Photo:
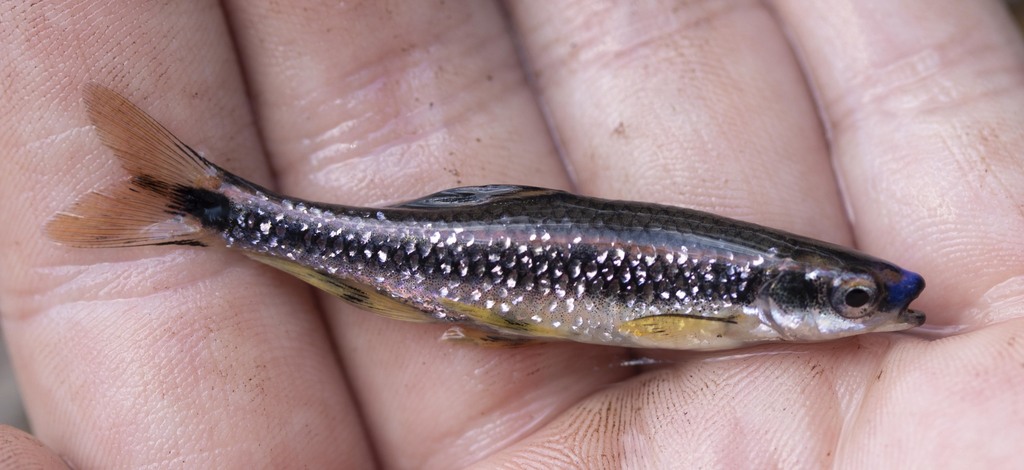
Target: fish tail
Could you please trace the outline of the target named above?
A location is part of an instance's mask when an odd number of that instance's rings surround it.
[[[103,190],[88,193],[68,208],[52,217],[46,224],[44,230],[47,236],[61,244],[80,247],[119,247],[172,244],[205,246],[215,231],[226,226],[230,202],[220,190],[225,172],[205,159],[178,139],[154,119],[116,92],[97,84],[89,84],[84,89],[84,99],[90,119],[103,143],[113,151],[131,178]]]

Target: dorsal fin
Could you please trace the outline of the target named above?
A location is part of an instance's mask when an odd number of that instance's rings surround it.
[[[484,186],[472,186],[455,188],[442,191],[414,200],[396,205],[391,207],[402,208],[421,209],[474,206],[506,200],[517,200],[538,198],[568,193],[557,190],[527,186],[509,185],[486,185]]]

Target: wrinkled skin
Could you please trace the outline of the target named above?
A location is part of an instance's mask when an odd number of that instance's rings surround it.
[[[689,1],[621,8],[589,1],[515,2],[504,7],[484,2],[348,2],[346,7],[266,1],[144,2],[67,1],[68,8],[19,0],[0,5],[2,171],[0,181],[0,313],[37,442],[12,428],[0,430],[0,462],[59,466],[61,458],[79,468],[269,466],[435,468],[568,464],[591,467],[945,466],[1019,463],[1017,448],[1024,433],[1024,217],[1024,44],[1001,3],[994,0]],[[165,247],[86,251],[57,246],[40,236],[44,219],[85,192],[124,176],[87,125],[79,87],[89,80],[120,90],[217,163],[247,178],[300,197],[353,204],[389,203],[464,184],[515,183],[572,189],[584,194],[695,207],[863,249],[922,274],[930,286],[915,304],[934,326],[962,325],[941,335],[878,334],[815,345],[774,345],[723,353],[636,351],[568,344],[487,350],[437,341],[445,326],[400,323],[361,312],[270,269],[223,250]],[[525,55],[518,61],[513,36]]]

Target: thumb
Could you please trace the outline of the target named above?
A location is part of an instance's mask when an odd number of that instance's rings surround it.
[[[28,468],[49,469],[65,469],[71,466],[30,434],[13,427],[5,425],[0,425],[0,469]]]

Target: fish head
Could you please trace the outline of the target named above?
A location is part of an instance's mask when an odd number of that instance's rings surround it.
[[[807,342],[828,340],[872,332],[900,331],[922,325],[925,320],[924,314],[907,308],[924,288],[924,279],[919,275],[879,260],[870,259],[842,260],[843,261],[800,263],[784,266],[761,288],[762,323],[769,325],[781,340]]]

